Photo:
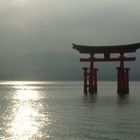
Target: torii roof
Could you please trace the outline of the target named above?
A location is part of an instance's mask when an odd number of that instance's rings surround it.
[[[126,53],[132,52],[136,52],[136,50],[140,48],[140,43],[136,43],[134,44],[120,45],[104,46],[87,46],[83,45],[71,44],[73,45],[73,49],[75,49],[82,53],[118,53],[125,52],[123,53],[128,52]]]

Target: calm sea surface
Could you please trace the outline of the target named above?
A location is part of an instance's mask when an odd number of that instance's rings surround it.
[[[82,82],[14,82],[16,81],[10,82],[6,81],[6,82],[1,81],[0,84],[0,140],[140,140],[140,82],[130,82],[130,94],[124,97],[119,97],[116,93],[116,82],[99,82],[98,93],[97,95],[89,96],[84,96],[82,89]]]

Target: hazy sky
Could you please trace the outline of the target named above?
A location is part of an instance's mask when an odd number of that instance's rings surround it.
[[[72,52],[72,43],[84,44],[91,45],[100,45],[123,44],[132,43],[136,42],[140,42],[140,0],[0,0],[0,54],[6,53],[10,53],[17,52],[15,53],[38,52],[49,52],[55,51]]]

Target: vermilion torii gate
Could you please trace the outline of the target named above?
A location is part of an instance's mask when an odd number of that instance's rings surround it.
[[[128,53],[132,53],[136,52],[136,50],[140,48],[140,43],[135,43],[137,44],[120,45],[116,46],[88,46],[72,44],[74,49],[78,50],[80,54],[88,54],[91,56],[88,58],[80,58],[80,61],[83,62],[89,62],[90,64],[89,68],[87,67],[85,67],[83,68],[84,72],[84,92],[85,94],[89,92],[90,93],[96,93],[97,91],[97,71],[98,69],[94,67],[94,62],[115,62],[119,61],[121,66],[117,67],[117,92],[120,94],[128,94],[129,92],[129,68],[125,68],[124,63],[126,61],[135,61],[136,58],[134,57],[127,57],[123,54]],[[95,54],[104,54],[104,58],[97,58],[96,59]],[[114,53],[119,54],[119,57],[111,57],[110,54],[116,54]]]

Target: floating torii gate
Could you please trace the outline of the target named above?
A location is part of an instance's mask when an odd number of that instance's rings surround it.
[[[118,67],[117,68],[117,92],[120,94],[128,94],[129,92],[129,68],[127,68],[124,66],[124,62],[127,61],[135,61],[136,58],[134,57],[127,57],[123,54],[128,53],[132,53],[136,52],[136,50],[140,48],[140,43],[135,43],[137,44],[120,45],[112,46],[88,46],[72,44],[73,45],[73,49],[75,49],[79,51],[79,53],[84,54],[88,54],[91,56],[88,58],[80,58],[80,61],[83,62],[88,62],[90,63],[89,67],[85,67],[83,68],[84,74],[84,93],[87,94],[88,92],[91,93],[96,93],[97,91],[97,71],[98,69],[94,67],[94,62],[120,62],[120,66]],[[95,54],[104,54],[104,57],[102,58],[97,58],[96,59]],[[111,57],[110,54],[116,54],[114,53],[119,54],[119,57]]]

